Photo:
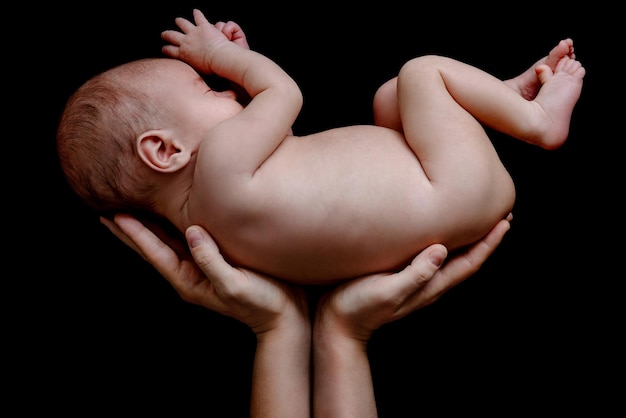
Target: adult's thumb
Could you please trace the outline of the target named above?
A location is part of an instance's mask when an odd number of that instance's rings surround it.
[[[188,245],[192,249],[201,246],[205,242],[208,235],[203,230],[203,229],[197,226],[190,226],[186,231],[186,237]]]
[[[220,253],[218,246],[208,232],[203,228],[196,225],[191,225],[185,232],[186,239],[195,262],[198,266],[211,281],[221,282],[231,272],[232,268],[224,259]]]

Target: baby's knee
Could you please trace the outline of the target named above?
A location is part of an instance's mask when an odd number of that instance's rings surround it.
[[[446,64],[446,58],[441,56],[433,55],[426,55],[420,57],[414,58],[406,62],[401,68],[398,75],[398,85],[400,89],[408,88],[411,89],[439,85],[436,81],[442,79],[442,70]]]
[[[397,101],[397,77],[386,82],[378,88],[374,96],[374,100],[373,101],[375,109],[378,108],[385,108]]]
[[[373,109],[374,123],[377,125],[401,131],[402,129],[398,107],[397,88],[397,78],[393,78],[379,87],[374,96],[373,103]]]
[[[400,71],[399,76],[400,77],[409,73],[416,73],[425,72],[437,70],[446,63],[444,62],[449,59],[443,56],[435,55],[431,54],[413,58],[408,61],[402,66]]]

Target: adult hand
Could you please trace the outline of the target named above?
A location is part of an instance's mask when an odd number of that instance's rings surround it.
[[[333,328],[339,327],[342,333],[348,333],[351,338],[367,341],[373,332],[384,324],[401,318],[436,301],[446,292],[477,272],[486,260],[495,250],[510,227],[511,214],[505,219],[501,220],[486,236],[461,252],[457,253],[443,264],[448,254],[446,247],[440,244],[433,244],[417,255],[409,266],[397,273],[375,274],[344,283],[329,294],[324,296],[318,306],[315,329],[327,330],[329,325]]]
[[[302,289],[288,285],[272,278],[246,269],[234,268],[224,260],[215,242],[205,230],[194,225],[186,231],[186,238],[189,244],[190,253],[184,245],[155,224],[146,223],[148,227],[131,215],[119,214],[112,220],[101,218],[101,222],[105,225],[119,238],[155,267],[157,271],[167,279],[184,301],[202,306],[245,323],[257,334],[278,326],[280,318],[295,317],[308,320],[308,311],[305,294]]]
[[[148,227],[134,217],[127,215],[116,215],[112,221],[105,218],[100,219],[114,234],[154,266],[171,284],[185,301],[199,305],[239,320],[249,326],[257,337],[257,343],[252,374],[252,388],[250,406],[250,416],[261,417],[300,417],[309,416],[310,398],[310,323],[306,298],[303,290],[246,269],[236,269],[229,265],[220,254],[217,245],[204,229],[194,226],[187,229],[186,238],[192,255],[186,250],[182,242],[169,235],[156,224],[146,223]]]
[[[464,251],[455,255],[443,264],[448,254],[445,246],[438,244],[431,245],[416,256],[410,265],[398,273],[370,275],[344,283],[322,297],[318,305],[313,326],[313,360],[314,374],[313,407],[315,416],[334,417],[356,416],[364,418],[374,418],[378,416],[369,361],[367,354],[367,342],[374,331],[384,324],[398,319],[437,300],[447,291],[475,273],[500,243],[504,235],[510,228],[510,217],[499,222],[488,235]]]

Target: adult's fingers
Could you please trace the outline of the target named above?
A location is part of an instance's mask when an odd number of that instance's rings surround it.
[[[382,278],[378,283],[377,290],[381,299],[398,301],[407,299],[420,290],[430,281],[439,269],[447,255],[447,251],[446,247],[440,244],[433,244],[422,251],[412,260],[411,264],[399,272]]]
[[[449,258],[444,266],[434,274],[431,280],[418,292],[411,298],[410,305],[413,310],[421,308],[434,302],[450,289],[456,286],[477,272],[498,246],[506,233],[510,228],[510,217],[502,220],[483,238],[464,251]]]
[[[143,258],[145,258],[141,251],[127,235],[111,220],[103,216],[100,217],[100,222],[104,225],[119,239],[136,252]]]
[[[171,282],[176,279],[179,274],[180,266],[180,259],[174,250],[168,246],[157,236],[149,229],[144,226],[141,222],[132,216],[123,214],[117,214],[114,218],[115,225],[117,225],[119,231],[130,241],[129,245],[137,251],[140,255],[154,266],[167,280]],[[123,242],[128,242],[124,238]]]

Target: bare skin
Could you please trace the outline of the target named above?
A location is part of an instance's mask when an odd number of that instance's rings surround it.
[[[539,60],[532,66],[524,72],[516,77],[503,81],[521,95],[524,99],[533,100],[536,96],[542,84],[537,72],[546,65],[554,71],[559,61],[566,56],[572,59],[576,58],[574,51],[573,40],[569,38],[560,41],[546,56]]]
[[[571,114],[579,96],[585,71],[578,61],[568,57],[564,57],[558,63],[554,71],[547,65],[537,66],[537,74],[542,84],[541,88],[534,101],[539,104],[545,114],[544,134],[540,135],[541,140],[537,144],[548,149],[555,149],[561,146],[565,141],[569,132]]]
[[[219,120],[213,112],[196,121],[187,117],[202,103],[185,110],[185,126],[201,126],[190,146],[198,146],[195,161],[185,167],[161,196],[163,213],[182,231],[192,224],[201,225],[214,236],[225,256],[233,263],[297,283],[333,283],[369,273],[398,270],[427,245],[438,242],[453,250],[477,241],[512,210],[515,193],[513,183],[482,126],[489,126],[510,136],[547,149],[559,148],[567,138],[571,113],[580,93],[584,71],[579,62],[571,58],[573,45],[568,39],[558,44],[543,60],[511,82],[505,82],[469,65],[445,57],[427,56],[416,58],[404,64],[397,77],[384,85],[374,98],[374,115],[378,126],[350,126],[304,136],[288,135],[302,101],[297,87],[278,66],[246,48],[235,47],[198,12],[194,12],[195,24],[185,19],[176,19],[181,31],[165,31],[162,37],[169,42],[164,52],[195,67],[200,72],[213,72],[243,87],[253,100],[244,108],[233,107]],[[182,95],[183,87],[175,87],[168,94],[182,110],[192,93]],[[398,119],[403,129],[387,129]],[[537,88],[537,79],[540,86],[533,100],[526,100]],[[184,79],[182,66],[179,74],[170,81]],[[235,101],[232,97],[221,97],[222,102]],[[183,153],[171,154],[178,159]]]
[[[452,251],[476,242],[511,212],[515,199],[514,184],[485,131],[487,126],[516,139],[547,149],[559,148],[568,137],[571,114],[580,94],[585,70],[574,57],[572,40],[563,40],[532,67],[512,80],[502,81],[477,68],[446,57],[429,55],[409,60],[393,79],[383,84],[373,98],[374,125],[345,126],[304,136],[294,136],[291,129],[304,101],[297,83],[272,60],[250,49],[240,27],[232,22],[211,24],[199,10],[194,10],[194,21],[176,18],[177,29],[163,32],[165,58],[126,64],[103,75],[109,84],[126,83],[148,102],[130,111],[147,113],[126,123],[112,124],[122,135],[110,135],[111,142],[127,137],[134,152],[117,158],[107,155],[112,146],[100,153],[88,144],[93,159],[105,156],[110,161],[124,160],[138,175],[126,172],[126,184],[102,178],[99,183],[85,186],[83,190],[106,189],[104,198],[96,195],[93,201],[114,200],[107,210],[132,211],[125,203],[130,200],[164,217],[182,232],[192,225],[200,225],[212,235],[230,263],[299,284],[332,284],[359,276],[402,269],[418,253],[432,243],[441,243]],[[240,104],[235,90],[213,91],[201,77],[210,74],[224,78],[245,91],[250,100]],[[94,172],[92,159],[79,160],[74,169],[77,183],[90,181],[83,171]],[[69,129],[70,141],[81,142],[87,136]],[[109,185],[123,184],[124,190],[106,190]],[[93,126],[80,120],[67,126]],[[102,138],[99,131],[94,131],[90,138]],[[76,147],[64,147],[68,155]],[[97,173],[115,172],[117,167]]]
[[[580,93],[584,71],[578,62],[564,56],[553,72],[546,63],[535,68],[543,86],[533,101],[515,101],[521,97],[501,82],[460,63],[438,58],[432,74],[405,91],[425,93],[424,103],[432,103],[428,98],[439,95],[449,101],[441,106],[407,111],[403,119],[407,144],[420,159],[421,166],[403,147],[404,142],[397,134],[378,130],[374,127],[350,127],[304,137],[288,136],[254,175],[264,198],[254,198],[244,205],[261,211],[264,221],[247,229],[225,218],[205,225],[224,246],[224,250],[236,263],[262,269],[269,274],[303,282],[336,280],[370,272],[397,269],[426,244],[441,241],[452,249],[470,243],[511,210],[511,189],[508,177],[477,119],[526,141],[547,149],[559,148],[567,138],[571,111]],[[435,144],[410,141],[431,127],[434,133],[445,123],[457,132],[474,132],[475,136],[460,143],[453,138],[447,144],[440,137]],[[504,100],[482,102],[470,116],[465,110],[482,91],[498,92]],[[194,222],[201,223],[201,212],[207,208],[215,219],[222,210],[202,199]],[[466,91],[465,86],[473,84],[465,75],[478,78],[481,91]],[[457,95],[452,98],[443,90],[439,71],[447,71],[445,85]],[[399,219],[395,208],[413,208],[411,213]],[[471,199],[455,204],[456,197],[470,194]],[[520,114],[525,115],[512,123],[500,121]],[[324,196],[324,211],[315,212],[321,202],[317,196]],[[468,156],[474,161],[482,161],[478,166],[467,166]],[[352,173],[363,182],[354,182],[346,173]],[[293,226],[285,226],[283,219],[293,220]],[[363,230],[355,230],[354,225],[369,225]],[[423,202],[440,202],[433,208]],[[402,179],[397,178],[395,172],[405,173]],[[345,147],[351,149],[348,155],[340,149]],[[458,79],[447,74],[463,74]],[[281,179],[279,189],[273,179]],[[440,227],[443,218],[447,229]],[[413,106],[410,97],[405,102]],[[335,257],[326,265],[329,256]],[[452,121],[461,121],[457,127]],[[506,201],[497,201],[507,195]],[[249,219],[245,213],[240,219]],[[497,204],[489,207],[485,202]]]
[[[504,83],[525,99],[529,101],[536,99],[541,87],[553,74],[562,58],[568,58],[572,60],[576,58],[572,39],[568,38],[561,41],[550,51],[548,55],[540,59],[520,75],[504,81]],[[546,108],[546,118],[559,122],[559,126],[554,126],[554,133],[548,133],[545,138],[541,138],[534,144],[547,149],[555,149],[562,145],[566,139],[568,132],[571,112],[580,94],[579,90],[585,73],[584,68],[576,69],[577,64],[571,63],[568,68],[558,71],[572,76],[574,80],[572,90],[568,94],[567,87],[559,86],[564,88],[565,92],[563,98],[557,98],[554,103]],[[377,125],[389,127],[399,131],[403,130],[397,103],[397,78],[393,78],[380,88],[374,100],[374,111],[375,121]],[[565,104],[562,108],[556,108],[560,100],[564,100]],[[547,90],[547,92],[560,94],[557,88]],[[544,100],[553,101],[545,94],[544,99],[539,99],[538,104]],[[570,100],[565,96],[570,95]],[[568,129],[563,129],[566,124]]]
[[[150,263],[166,278],[183,300],[236,319],[249,326],[257,338],[252,375],[251,417],[287,418],[317,416],[326,418],[355,416],[363,418],[378,416],[366,346],[373,332],[385,324],[399,319],[435,302],[449,290],[474,274],[498,246],[509,229],[512,216],[500,221],[486,236],[463,252],[448,256],[447,249],[439,244],[432,245],[415,257],[409,266],[397,273],[365,276],[342,285],[326,294],[315,310],[314,331],[309,316],[309,308],[303,289],[245,269],[235,268],[226,263],[210,235],[199,226],[192,226],[186,232],[188,247],[155,225],[144,223],[130,216],[119,214],[112,220],[100,218],[110,231]],[[190,367],[196,362],[212,361],[193,349],[192,355],[182,361]],[[311,378],[311,357],[315,371]],[[311,403],[311,381],[313,381],[313,398]]]
[[[482,127],[487,125],[512,137],[546,149],[557,149],[567,138],[572,111],[580,95],[585,70],[575,58],[571,39],[562,40],[551,52],[519,76],[503,82],[475,68],[445,57],[425,56],[409,61],[395,78],[384,84],[374,97],[375,126],[351,126],[299,137],[292,135],[291,127],[303,100],[296,83],[274,63],[249,49],[242,31],[234,22],[210,24],[196,9],[193,22],[178,18],[177,24],[183,32],[166,31],[164,52],[173,59],[155,60],[155,70],[147,84],[157,89],[157,101],[168,111],[159,128],[148,129],[137,138],[137,152],[163,182],[158,184],[157,211],[186,233],[195,262],[191,263],[180,243],[164,243],[132,217],[118,216],[114,223],[103,221],[117,236],[140,253],[168,279],[184,299],[240,320],[250,326],[259,339],[253,379],[252,407],[262,415],[308,416],[311,343],[315,362],[315,409],[325,416],[342,416],[358,410],[358,416],[376,416],[365,345],[374,330],[434,301],[450,287],[471,275],[493,250],[506,231],[514,194],[513,185]],[[287,283],[329,283],[345,281],[322,299],[315,313],[313,335],[303,290]],[[207,87],[197,73],[221,75],[243,88],[252,101],[243,107],[234,91],[216,92]],[[449,250],[464,247],[436,274]],[[291,392],[282,390],[286,381],[292,382]]]

